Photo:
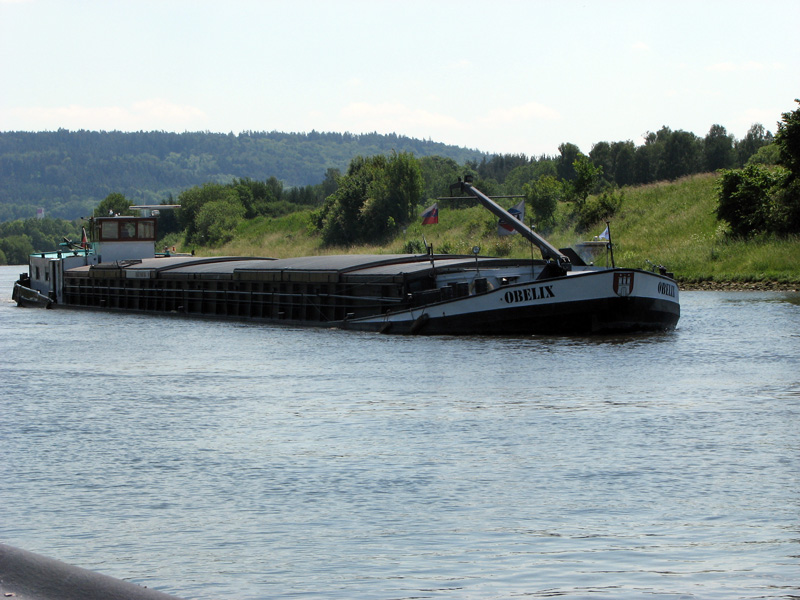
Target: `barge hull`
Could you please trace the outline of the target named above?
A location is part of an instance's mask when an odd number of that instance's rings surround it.
[[[231,271],[228,277],[215,273],[210,279],[198,273],[145,270],[97,269],[65,273],[65,303],[66,307],[218,318],[391,333],[434,335],[485,335],[572,334],[673,330],[680,316],[677,284],[670,278],[640,270],[609,269],[507,285],[479,292],[463,287],[459,291],[450,288],[426,289],[409,295],[406,283],[396,274],[356,278],[343,273],[268,272],[261,263],[255,268]],[[620,289],[619,281],[629,282],[630,289]]]
[[[674,329],[679,319],[679,314],[670,303],[658,299],[636,298],[606,298],[546,306],[499,309],[472,314],[436,316],[435,307],[412,320],[397,321],[377,326],[373,323],[344,322],[339,325],[343,328],[388,333],[434,335],[520,335],[543,334],[552,335],[591,334],[657,331],[668,331]]]

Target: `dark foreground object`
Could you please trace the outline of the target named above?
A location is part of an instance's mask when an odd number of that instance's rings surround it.
[[[22,600],[180,600],[176,597],[74,566],[8,545],[0,544],[0,595],[5,598],[12,598]]]

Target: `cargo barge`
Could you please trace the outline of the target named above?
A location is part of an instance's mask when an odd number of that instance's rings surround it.
[[[676,326],[680,313],[678,285],[668,273],[587,265],[573,250],[555,248],[466,181],[457,183],[457,189],[478,199],[488,210],[507,221],[541,250],[542,259],[509,259],[480,256],[477,247],[472,255],[423,254],[318,256],[282,259],[243,257],[156,256],[156,217],[103,217],[92,220],[93,241],[83,247],[66,248],[58,252],[31,255],[29,269],[16,284],[14,296],[18,304],[222,318],[405,334],[469,334],[506,335],[670,330]]]

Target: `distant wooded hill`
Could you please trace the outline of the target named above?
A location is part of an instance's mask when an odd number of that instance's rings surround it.
[[[273,180],[294,191],[320,186],[326,180],[335,181],[332,171],[344,173],[355,156],[369,157],[393,152],[408,153],[431,162],[425,171],[434,179],[466,168],[478,176],[484,192],[520,194],[524,184],[550,175],[569,185],[581,184],[577,168],[591,166],[604,185],[620,187],[681,178],[692,174],[742,166],[751,161],[774,165],[777,150],[771,133],[760,124],[754,124],[743,139],[737,141],[722,125],[713,125],[705,137],[665,127],[646,135],[643,145],[636,146],[633,141],[596,142],[586,157],[575,144],[561,143],[558,156],[490,155],[473,150],[391,134],[245,132],[240,134],[145,132],[132,133],[58,130],[54,132],[0,132],[0,222],[35,217],[37,208],[44,208],[47,216],[71,220],[91,213],[109,194],[123,194],[128,201],[152,204],[170,203],[184,190],[208,183],[230,184],[234,179]]]
[[[47,216],[70,219],[88,215],[110,193],[121,193],[134,202],[160,204],[187,188],[209,182],[227,183],[238,177],[265,180],[273,176],[289,187],[320,184],[330,168],[345,172],[353,157],[408,151],[418,157],[437,155],[453,159],[459,164],[486,159],[486,155],[478,151],[390,134],[307,133],[251,132],[224,134],[205,132],[124,132],[72,131],[61,129],[53,132],[0,132],[0,221],[35,217],[37,208],[44,208]]]

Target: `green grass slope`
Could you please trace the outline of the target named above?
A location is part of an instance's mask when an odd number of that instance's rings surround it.
[[[729,284],[735,287],[746,287],[773,283],[791,287],[800,283],[800,238],[781,239],[766,237],[748,240],[729,239],[724,223],[717,221],[715,214],[717,203],[716,174],[702,174],[674,181],[624,189],[624,202],[611,222],[616,266],[648,269],[648,262],[665,265],[685,287]],[[301,255],[348,253],[390,253],[422,250],[423,238],[438,252],[469,254],[474,246],[480,246],[482,255],[531,257],[531,246],[519,235],[498,237],[495,217],[479,206],[455,207],[448,201],[441,201],[439,225],[423,227],[419,221],[411,224],[394,238],[376,246],[325,247],[308,226],[308,213],[297,213],[278,219],[261,219],[242,223],[233,242],[221,248],[203,250],[203,254],[287,257]],[[564,247],[589,239],[603,231],[606,223],[599,223],[587,233],[578,234],[569,223],[570,204],[559,206],[559,226],[545,235],[555,246]],[[533,256],[539,258],[539,251],[534,249]],[[598,258],[598,263],[605,262],[605,256]]]
[[[686,284],[724,282],[743,284],[761,282],[800,283],[800,242],[799,238],[780,239],[770,236],[746,240],[733,239],[728,236],[726,225],[716,219],[717,196],[715,188],[717,178],[716,174],[703,174],[674,181],[633,188],[626,191],[625,204],[612,225],[617,245],[616,256],[621,265],[640,266],[647,259],[668,266],[680,281]]]

